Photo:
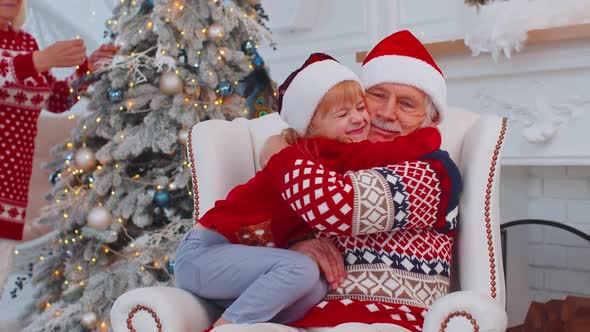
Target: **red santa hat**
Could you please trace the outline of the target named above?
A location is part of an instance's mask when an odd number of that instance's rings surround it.
[[[397,83],[412,86],[421,90],[429,96],[438,110],[441,122],[447,110],[447,92],[445,79],[442,72],[422,43],[410,31],[404,30],[392,34],[381,41],[370,51],[363,63],[361,70],[361,78],[366,89],[381,83]]]
[[[313,53],[305,62],[301,67],[289,75],[285,81],[279,88],[279,112],[282,118],[287,124],[301,135],[304,135],[314,114],[316,109],[324,95],[333,87],[341,82],[349,80],[358,82],[362,89],[363,86],[359,77],[352,71],[327,54],[319,53]]]

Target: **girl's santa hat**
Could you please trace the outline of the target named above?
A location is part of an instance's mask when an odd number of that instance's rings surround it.
[[[445,79],[442,72],[422,43],[409,31],[403,30],[386,37],[371,50],[364,61],[361,70],[361,78],[366,89],[381,83],[396,83],[413,86],[430,96],[439,113],[441,122],[447,110],[447,95]]]
[[[300,135],[305,135],[310,122],[323,96],[333,87],[341,82],[349,80],[358,82],[362,89],[362,83],[358,76],[348,68],[340,63],[332,57],[326,54],[320,53],[313,53],[305,62],[301,67],[289,75],[285,81],[279,88],[279,112],[283,120]]]

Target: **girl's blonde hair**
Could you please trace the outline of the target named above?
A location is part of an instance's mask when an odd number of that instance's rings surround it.
[[[26,20],[26,16],[27,10],[26,0],[22,0],[21,3],[18,15],[17,15],[12,23],[12,27],[16,30],[20,30],[24,24]]]
[[[359,97],[364,99],[364,92],[358,82],[351,80],[347,80],[339,83],[334,86],[323,96],[318,105],[312,118],[312,120],[318,115],[325,115],[332,107],[347,104],[355,104]],[[314,128],[311,121],[307,128],[305,135],[302,137],[292,128],[285,129],[282,133],[286,142],[291,145],[295,144],[299,138],[308,138],[314,136]],[[348,143],[352,142],[350,138],[343,137],[336,139],[342,142]],[[317,158],[317,152],[313,153],[308,149],[304,147],[305,152],[311,157],[315,154]]]

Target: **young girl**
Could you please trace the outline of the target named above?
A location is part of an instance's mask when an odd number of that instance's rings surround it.
[[[284,195],[275,189],[276,175],[265,168],[250,181],[233,189],[225,200],[220,201],[200,219],[198,224],[183,239],[176,253],[175,273],[177,286],[225,307],[225,311],[215,326],[230,323],[250,323],[270,321],[278,323],[288,323],[299,319],[327,294],[328,284],[322,279],[316,262],[302,254],[287,250],[291,242],[311,234],[311,228],[284,202]],[[370,121],[364,105],[362,86],[355,74],[326,54],[314,54],[298,70],[291,74],[280,88],[280,111],[283,118],[299,136],[307,139],[297,139],[296,146],[318,162],[343,169],[343,164],[355,160],[349,156],[362,154],[363,142],[353,150],[346,147],[356,144],[343,144],[333,139],[357,142],[367,139]],[[402,138],[398,141],[379,143],[390,157],[385,162],[394,162],[399,159],[414,158],[439,147],[436,141],[411,150]],[[345,277],[341,274],[337,280],[327,280],[334,290]],[[281,157],[278,153],[271,160]]]

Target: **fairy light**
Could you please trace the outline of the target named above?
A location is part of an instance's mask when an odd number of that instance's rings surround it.
[[[107,323],[103,321],[103,322],[100,323],[100,328],[104,330],[108,329],[107,328]]]
[[[69,283],[66,279],[64,282],[64,285],[68,285]]]
[[[14,250],[14,254],[17,255],[19,254],[19,250]]]
[[[60,317],[61,315],[61,313],[58,309],[56,312],[55,310],[54,316],[56,317]]]
[[[45,308],[46,310],[51,308],[51,303],[47,302],[45,304]]]
[[[130,247],[133,248],[135,248],[135,244],[133,243],[131,243]]]
[[[130,88],[134,87],[134,82],[130,82],[129,85]],[[141,34],[141,31],[140,32]]]
[[[55,270],[54,273],[54,274],[57,278],[58,276],[59,278],[60,272],[59,270]]]
[[[66,213],[63,214],[64,219],[67,219],[68,218],[68,214]]]
[[[115,163],[115,168],[118,169],[119,168],[119,164],[117,163]]]
[[[96,117],[96,122],[99,123],[101,122],[101,118],[99,116],[97,119]]]
[[[91,261],[92,263],[96,263],[96,258],[94,257],[92,257]]]
[[[83,130],[86,130],[87,128],[87,126],[85,125],[83,125]]]
[[[79,284],[80,286],[84,286],[85,284],[85,282],[84,281],[80,281]]]
[[[160,267],[159,266],[159,262],[158,261],[154,261],[153,266],[156,268]]]
[[[183,37],[185,33],[186,32],[182,31],[180,33]]]
[[[104,247],[103,250],[104,253],[107,254],[110,252],[109,248],[108,247]]]
[[[115,192],[113,189],[111,192],[111,196],[115,196]]]
[[[102,166],[100,165],[98,165],[97,168],[97,170],[102,170]]]
[[[123,111],[124,109],[123,105],[122,107],[121,105],[119,108],[119,111]]]
[[[66,145],[67,148],[69,149],[73,148],[74,144],[72,142],[68,142]]]
[[[123,223],[123,219],[120,217],[119,216],[118,221],[121,225]]]
[[[162,188],[162,186],[158,185],[157,184],[156,188],[159,192]]]
[[[77,230],[74,230],[74,233],[77,234],[79,233],[79,230],[75,229]]]
[[[69,243],[70,242],[66,239],[65,238],[64,242],[67,246]]]
[[[82,271],[82,267],[79,265],[78,264],[77,269],[78,271]]]
[[[140,254],[139,251],[136,251],[134,255],[135,257],[139,257]]]
[[[145,269],[142,265],[140,268],[141,271],[145,271]]]
[[[152,30],[153,26],[153,22],[152,21],[148,21],[146,27],[147,25],[147,29],[149,30]]]

